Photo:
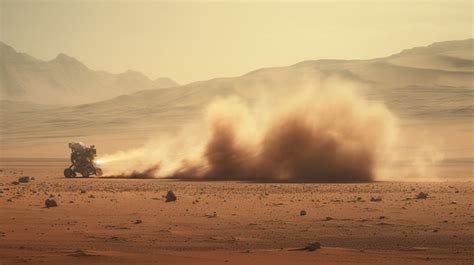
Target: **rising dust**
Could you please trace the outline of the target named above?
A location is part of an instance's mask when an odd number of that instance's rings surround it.
[[[214,99],[204,111],[203,119],[184,131],[179,135],[162,137],[141,148],[109,155],[102,158],[106,163],[103,167],[114,175],[129,176],[144,175],[163,178],[296,182],[369,182],[376,179],[376,173],[382,162],[387,160],[389,148],[393,145],[397,134],[395,118],[381,102],[370,102],[357,94],[356,89],[339,81],[330,81],[292,90],[287,93],[271,93],[252,104],[237,96]]]

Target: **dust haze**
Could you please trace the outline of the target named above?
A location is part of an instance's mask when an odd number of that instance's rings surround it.
[[[203,114],[203,126],[191,125],[184,125],[180,136],[162,136],[139,149],[124,151],[102,157],[104,168],[114,176],[174,178],[185,179],[267,181],[290,182],[368,182],[376,180],[376,173],[386,156],[389,147],[395,143],[397,134],[396,117],[380,102],[371,102],[358,95],[359,88],[350,83],[330,78],[309,83],[303,87],[288,89],[286,93],[279,92],[267,93],[257,102],[248,102],[236,95],[213,99]]]

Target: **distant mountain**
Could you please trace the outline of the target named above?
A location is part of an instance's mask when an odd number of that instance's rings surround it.
[[[423,47],[413,48],[388,57],[365,60],[323,60],[305,61],[291,66],[256,70],[239,77],[215,79],[197,82],[169,89],[159,90],[148,90],[126,95],[89,106],[91,108],[99,107],[105,112],[109,105],[112,108],[125,108],[137,115],[145,114],[138,119],[151,119],[150,112],[157,115],[162,111],[170,112],[177,109],[181,113],[188,113],[184,110],[197,110],[217,96],[237,95],[250,101],[282,91],[293,91],[312,83],[317,85],[318,80],[333,77],[359,84],[367,89],[363,92],[370,99],[381,100],[400,116],[415,118],[442,117],[449,117],[454,114],[467,116],[474,115],[474,62],[473,57],[474,39],[467,40],[442,42]],[[138,111],[146,108],[146,112]]]
[[[46,104],[74,105],[105,100],[124,94],[132,93],[140,90],[165,88],[177,86],[176,82],[168,78],[160,78],[153,81],[141,73],[131,70],[118,74],[113,74],[102,71],[93,71],[76,59],[65,54],[60,54],[51,61],[45,61],[39,60],[27,54],[18,52],[10,46],[0,42],[0,99],[29,101]]]

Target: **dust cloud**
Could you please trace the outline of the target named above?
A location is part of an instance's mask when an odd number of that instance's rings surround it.
[[[369,101],[358,95],[357,88],[335,79],[294,89],[289,93],[268,93],[254,102],[250,103],[237,96],[214,99],[204,111],[203,119],[195,124],[186,126],[180,135],[161,137],[139,149],[121,152],[103,157],[105,170],[121,176],[143,175],[164,178],[215,180],[233,180],[289,182],[368,182],[376,180],[376,174],[381,161],[386,159],[388,152],[396,139],[397,132],[396,119],[382,103]]]

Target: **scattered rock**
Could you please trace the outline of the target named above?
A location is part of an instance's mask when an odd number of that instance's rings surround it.
[[[81,194],[86,193],[86,190],[82,189],[80,191]]]
[[[378,202],[382,201],[382,198],[378,196],[379,197],[371,197],[370,201],[373,202]]]
[[[308,213],[304,210],[301,210],[300,212],[300,216],[304,216]]]
[[[91,255],[82,250],[77,250],[72,253],[68,255],[70,256],[79,257],[85,257],[92,256],[94,255]]]
[[[328,218],[327,216],[325,220],[328,221],[333,220],[333,218],[328,216]]]
[[[428,193],[420,192],[416,197],[416,199],[427,199],[428,197]]]
[[[170,202],[178,200],[177,199],[176,195],[172,192],[174,191],[168,191],[166,195],[166,202]]]
[[[290,251],[314,251],[321,248],[321,244],[318,242],[309,242],[305,247],[299,248],[293,248],[287,249]]]
[[[53,207],[57,207],[58,205],[53,196],[51,196],[47,199],[46,199],[45,203],[45,207],[48,208]]]
[[[11,184],[16,185],[20,184],[19,183],[18,181],[14,181],[12,182],[11,183]]]
[[[206,214],[205,216],[209,218],[216,218],[217,217],[217,213],[215,212],[211,213],[213,214]]]
[[[304,250],[309,251],[314,251],[321,248],[321,244],[318,242],[311,242],[309,243],[308,243],[304,249]]]
[[[393,224],[382,222],[378,223],[377,224],[377,225],[384,226],[394,226],[394,224]]]
[[[18,180],[19,183],[28,183],[30,181],[30,177],[28,176],[20,176]]]
[[[142,222],[142,220],[138,219],[134,221],[133,224],[141,224]]]

